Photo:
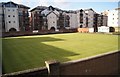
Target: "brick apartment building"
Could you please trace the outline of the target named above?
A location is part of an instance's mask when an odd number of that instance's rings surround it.
[[[101,26],[107,26],[107,19],[108,19],[107,15],[103,14],[99,14],[95,12],[92,8],[87,9],[73,10],[75,11],[71,10],[67,11],[68,10],[62,10],[58,8],[51,6],[48,7],[44,6],[38,6],[30,10],[31,14],[30,18],[29,16],[29,12],[28,11],[30,8],[26,6],[21,4],[17,4],[11,1],[9,2],[4,2],[0,3],[0,25],[2,25],[3,30],[2,30],[3,32],[18,31],[26,31],[41,30],[39,31],[45,30],[49,30],[54,29],[52,30],[59,31],[61,29],[69,29],[86,28],[94,28],[94,31],[97,32],[97,28]]]
[[[24,5],[20,4],[18,5],[19,11],[18,9],[19,13],[19,23],[20,31],[28,31],[30,29],[29,26],[29,14],[28,9],[30,9],[30,8]]]
[[[59,30],[60,28],[67,29],[83,28],[94,28],[95,32],[97,32],[97,27],[102,26],[107,26],[107,16],[105,15],[99,14],[95,12],[92,8],[88,9],[83,9],[72,11],[74,10],[68,10],[70,11],[63,10],[50,6],[49,7],[43,6],[38,6],[34,8],[30,11],[31,13],[31,22],[30,20],[32,30],[41,30],[45,29],[50,30],[51,27],[53,27],[56,29],[54,30]],[[53,16],[49,13],[54,13]],[[50,15],[51,15],[49,19],[48,16]],[[55,18],[53,17],[56,16]],[[53,20],[55,21],[52,21]]]
[[[54,28],[56,30],[60,29],[61,28],[68,27],[69,25],[68,26],[69,22],[69,19],[68,15],[64,13],[65,12],[60,9],[56,8],[55,8],[51,6],[48,7],[44,6],[38,6],[34,8],[30,11],[31,13],[30,21],[31,29],[34,30],[50,30]]]

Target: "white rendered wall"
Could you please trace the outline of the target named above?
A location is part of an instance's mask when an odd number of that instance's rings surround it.
[[[47,17],[48,29],[49,30],[52,28],[50,27],[54,27],[57,31],[57,22],[58,18],[52,11]]]
[[[89,28],[89,32],[92,33],[94,32],[94,28]]]
[[[11,7],[13,8],[7,7],[6,6],[4,11],[5,13],[5,24],[6,30],[4,31],[8,32],[10,30],[8,29],[15,28],[18,32],[19,30],[19,23],[18,12],[18,8],[15,8]],[[10,17],[7,16],[10,15]],[[11,23],[9,23],[10,20]],[[8,10],[9,10],[9,11],[8,12]],[[14,16],[16,17],[13,17]]]
[[[2,8],[1,6],[0,8],[0,14],[2,14],[3,13]]]
[[[98,32],[107,32],[108,34],[109,30],[109,27],[103,26],[99,27],[98,28]]]
[[[94,25],[93,21],[94,23],[94,12],[90,10],[89,12],[88,10],[88,28],[93,28],[93,23]]]
[[[112,10],[108,12],[108,26],[111,27],[118,27],[118,24],[120,24],[120,22],[118,22],[118,18],[119,20],[118,15],[118,10]]]
[[[70,28],[72,29],[73,28],[77,28],[78,27],[77,24],[78,26],[77,18],[77,14],[71,13],[68,14],[70,18],[69,23],[70,21]]]

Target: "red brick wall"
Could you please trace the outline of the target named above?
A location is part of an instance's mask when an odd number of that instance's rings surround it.
[[[88,33],[89,32],[89,28],[78,28],[78,32],[84,33]]]

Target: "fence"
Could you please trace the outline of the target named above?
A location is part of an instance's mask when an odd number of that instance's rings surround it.
[[[120,62],[120,51],[115,51],[107,53],[94,56],[78,60],[62,63],[54,61],[45,61],[46,65],[46,67],[42,68],[38,68],[30,70],[24,71],[8,74],[4,74],[3,77],[7,77],[7,76],[11,77],[12,75],[12,77],[17,76],[23,76],[21,77],[26,76],[24,77],[31,76],[35,76],[35,77],[39,75],[39,76],[43,77],[42,76],[46,77],[50,76],[49,77],[53,75],[56,75],[56,77],[62,77],[64,75],[120,75],[120,66],[119,68]]]

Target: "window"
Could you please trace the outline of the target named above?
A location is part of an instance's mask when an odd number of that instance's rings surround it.
[[[113,19],[114,21],[114,18]]]
[[[12,22],[15,23],[15,21]]]
[[[14,12],[14,9],[13,10]]]
[[[10,11],[10,9],[7,10]]]
[[[15,15],[12,16],[15,17]]]
[[[10,17],[10,15],[7,16]]]
[[[113,13],[113,15],[114,15],[114,14]]]
[[[8,22],[11,23],[11,21]]]
[[[27,13],[27,11],[24,12]],[[36,13],[39,14],[39,12]]]
[[[54,20],[53,23],[55,23]]]
[[[19,15],[22,16],[24,14],[21,12],[19,12]]]

